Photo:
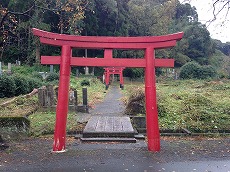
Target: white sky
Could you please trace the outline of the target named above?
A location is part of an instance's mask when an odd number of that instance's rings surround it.
[[[210,33],[210,35],[213,39],[217,39],[222,41],[223,43],[230,42],[230,9],[228,14],[227,12],[227,6],[217,15],[217,19],[209,24],[209,23],[206,22],[213,20],[211,19],[214,19],[213,10],[213,1],[215,0],[190,0],[190,2],[191,6],[195,6],[197,10],[199,21],[204,24],[207,23],[206,25]],[[218,9],[222,8],[223,4],[222,2],[219,7],[217,7],[216,11],[218,11]],[[180,0],[180,2],[186,1],[189,2],[189,0]]]

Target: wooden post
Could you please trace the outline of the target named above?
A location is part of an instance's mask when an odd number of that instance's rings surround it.
[[[78,103],[78,99],[77,90],[75,90],[74,93],[74,99],[75,97],[74,103],[75,109],[77,112]]]
[[[87,93],[87,88],[82,88],[82,92],[83,96],[82,95],[83,99],[83,108],[85,113],[86,113],[90,112],[88,110],[88,103],[87,96],[88,98]]]
[[[87,106],[88,105],[87,96],[87,88],[82,88],[83,98],[83,106]]]

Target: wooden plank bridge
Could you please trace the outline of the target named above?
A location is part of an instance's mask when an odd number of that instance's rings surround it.
[[[122,142],[130,142],[134,143],[137,141],[134,137],[136,133],[132,125],[129,117],[125,116],[120,117],[110,116],[94,116],[89,119],[89,120],[83,132],[83,137],[80,139],[83,141],[94,141],[99,142],[103,141]]]

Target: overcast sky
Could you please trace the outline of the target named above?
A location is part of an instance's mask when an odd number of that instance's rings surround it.
[[[217,16],[217,19],[214,21],[210,23],[208,23],[206,22],[210,21],[214,18],[213,13],[213,0],[190,0],[190,2],[191,6],[195,6],[196,7],[199,18],[199,21],[204,24],[206,23],[207,28],[209,30],[210,34],[210,35],[213,39],[217,39],[222,41],[223,43],[230,42],[230,12],[229,10],[229,14],[227,12],[227,8],[223,9]],[[217,10],[221,8],[222,8],[223,3],[221,6],[217,7]],[[185,0],[179,0],[182,2]],[[226,17],[226,15],[227,13],[228,15]]]

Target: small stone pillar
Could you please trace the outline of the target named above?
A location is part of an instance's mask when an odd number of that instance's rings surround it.
[[[88,102],[87,98],[88,100],[87,96],[88,98],[87,92],[87,88],[82,88],[82,93],[83,103],[82,105],[78,105],[77,91],[74,91],[75,99],[75,108],[77,112],[89,113],[88,106]]]
[[[54,71],[54,66],[52,65],[50,65],[50,73],[53,73]]]
[[[12,67],[11,63],[8,63],[8,73],[11,74],[11,71]]]
[[[0,77],[2,74],[2,62],[0,62]]]

